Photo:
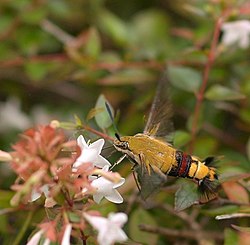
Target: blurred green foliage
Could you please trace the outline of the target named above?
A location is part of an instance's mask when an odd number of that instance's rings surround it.
[[[169,186],[154,197],[154,202],[143,203],[133,198],[131,189],[123,194],[127,205],[113,206],[101,205],[99,210],[114,210],[127,211],[131,215],[126,230],[130,239],[147,244],[250,244],[249,230],[244,232],[232,228],[231,224],[250,227],[249,218],[222,220],[214,220],[215,215],[234,213],[250,213],[249,202],[250,183],[249,179],[250,167],[250,69],[250,48],[243,50],[235,46],[225,47],[219,40],[216,50],[214,63],[210,72],[201,105],[195,139],[191,141],[194,122],[195,107],[202,82],[216,22],[227,10],[231,13],[225,17],[225,21],[250,18],[250,8],[246,1],[212,1],[187,0],[167,1],[71,0],[42,0],[2,0],[0,4],[0,113],[1,150],[8,150],[21,131],[35,124],[48,123],[53,119],[72,122],[75,114],[84,121],[99,96],[98,104],[104,104],[99,95],[103,93],[118,113],[117,123],[121,134],[132,135],[143,130],[144,118],[152,101],[157,81],[161,73],[167,69],[169,74],[171,99],[173,104],[176,133],[175,144],[183,150],[189,151],[192,144],[194,154],[202,158],[211,155],[224,156],[218,164],[223,182],[219,199],[205,205],[195,206],[179,213],[173,211],[175,193],[177,189],[175,180],[169,179]],[[0,220],[0,244],[11,244],[21,228],[25,213],[2,213]],[[0,174],[0,208],[6,208],[11,197],[10,187],[13,182],[14,176],[7,165],[2,164]],[[97,123],[93,120],[88,121],[91,127],[101,130],[108,126],[104,115],[100,113]],[[152,235],[139,230],[137,225],[144,224],[165,229],[165,233],[155,229]],[[123,162],[118,171],[124,176],[130,173],[130,165]],[[185,193],[189,198],[188,185],[178,191],[185,200]],[[34,227],[30,225],[22,241],[23,245]],[[39,213],[33,217],[31,224],[35,224],[43,216]],[[109,128],[106,132],[113,136],[114,130]],[[186,231],[193,234],[193,238],[186,235]],[[74,137],[75,132],[71,132],[69,137]],[[236,194],[245,198],[237,199]],[[97,137],[90,134],[90,138]]]

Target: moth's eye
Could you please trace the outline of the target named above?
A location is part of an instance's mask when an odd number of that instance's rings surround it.
[[[122,149],[128,149],[128,142],[122,142],[120,146],[121,146]]]

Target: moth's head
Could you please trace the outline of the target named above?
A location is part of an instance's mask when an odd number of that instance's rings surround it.
[[[127,153],[129,150],[129,138],[130,138],[129,136],[125,136],[121,137],[117,134],[115,134],[116,138],[113,143],[114,147],[119,151],[124,152],[122,153]]]

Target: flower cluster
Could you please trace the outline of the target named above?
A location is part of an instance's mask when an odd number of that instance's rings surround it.
[[[63,150],[76,148],[76,141],[70,141],[66,142],[65,137],[62,131],[59,131],[49,125],[36,127],[36,129],[32,128],[26,131],[21,135],[21,139],[15,144],[13,146],[14,151],[10,153],[11,157],[10,165],[19,177],[12,187],[16,192],[15,196],[12,199],[12,205],[16,206],[21,203],[26,203],[29,201],[36,200],[40,193],[44,191],[52,197],[58,195],[59,187],[57,192],[53,192],[52,190],[58,182],[60,173],[66,168],[70,168],[75,159],[70,154],[66,155],[62,154]]]
[[[91,144],[87,144],[83,136],[79,136],[77,141],[67,141],[62,131],[57,130],[55,127],[48,125],[30,129],[22,134],[20,141],[13,145],[13,152],[9,153],[0,151],[0,160],[5,161],[9,161],[12,168],[16,173],[18,177],[12,189],[16,192],[11,201],[12,205],[30,207],[44,201],[44,198],[40,198],[44,192],[45,198],[45,207],[52,210],[55,205],[57,210],[53,217],[52,221],[42,223],[37,225],[38,229],[36,233],[30,238],[28,244],[33,245],[39,244],[41,240],[46,244],[57,242],[64,245],[70,244],[70,238],[86,240],[88,238],[84,235],[84,231],[89,224],[98,231],[98,243],[104,245],[110,245],[117,241],[122,242],[128,238],[121,228],[127,220],[127,216],[123,213],[111,214],[106,218],[102,217],[98,211],[94,212],[87,211],[94,202],[100,203],[103,198],[115,203],[123,203],[123,198],[116,189],[126,181],[117,173],[108,170],[111,165],[107,159],[100,155],[104,143],[104,139],[99,139]],[[62,225],[58,229],[58,224]],[[111,228],[113,232],[108,232]]]
[[[89,145],[86,142],[82,134],[77,140],[78,145],[81,149],[81,155],[77,159],[73,165],[73,170],[76,170],[87,163],[92,163],[92,167],[101,168],[103,169],[100,172],[102,176],[88,176],[91,181],[91,186],[95,188],[95,193],[93,194],[93,198],[95,202],[100,203],[103,197],[112,202],[117,203],[123,203],[123,198],[116,189],[124,183],[125,179],[120,177],[117,173],[113,173],[108,171],[111,164],[103,157],[100,154],[104,144],[104,140],[100,139]],[[99,172],[96,168],[95,174]],[[82,190],[86,192],[86,189]]]

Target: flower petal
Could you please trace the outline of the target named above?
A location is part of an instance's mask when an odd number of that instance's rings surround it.
[[[108,217],[111,222],[116,224],[117,226],[121,227],[127,222],[128,218],[127,214],[121,212],[119,213],[110,213]]]
[[[96,216],[89,215],[85,213],[84,216],[89,223],[96,229],[99,231],[104,229],[107,225],[107,221],[109,221],[105,218]]]
[[[102,193],[104,196],[107,192],[108,193],[113,191],[113,183],[105,178],[104,177],[100,177],[92,181],[91,186],[95,187],[96,188],[96,192],[98,193]]]
[[[29,241],[26,245],[37,245],[39,242],[43,233],[43,230],[39,230],[41,231],[36,232]]]
[[[96,158],[96,161],[95,159],[94,165],[100,168],[102,168],[106,165],[111,166],[110,162],[106,159],[100,155],[99,154]]]
[[[98,204],[99,204],[101,200],[102,200],[104,196],[100,193],[95,193],[93,196],[93,200]]]
[[[72,225],[71,224],[67,224],[65,229],[61,245],[70,245],[70,236],[72,228]]]
[[[44,193],[44,194],[47,199],[49,196],[49,186],[50,185],[46,184],[44,185],[39,189]]]
[[[123,202],[123,198],[117,190],[114,190],[108,194],[107,193],[104,197],[111,202],[116,203],[118,204]]]
[[[0,150],[0,161],[8,162],[12,160],[12,157],[10,153]]]
[[[239,40],[239,47],[243,48],[241,49],[246,49],[249,45],[250,40],[249,42],[249,36],[245,36],[240,39],[242,40]]]
[[[114,184],[113,188],[117,188],[124,184],[125,182],[125,178],[121,178],[121,180],[116,184]]]
[[[119,213],[117,214],[110,214],[108,218],[93,216],[87,214],[83,214],[87,220],[94,228],[98,230],[98,237],[97,237],[99,245],[111,245],[115,243],[116,242],[123,242],[127,240],[127,236],[124,232],[120,227],[121,225],[127,217],[126,214]],[[113,222],[111,218],[109,217],[115,217],[117,222]],[[119,225],[116,224],[119,223]],[[119,222],[120,219],[120,224]]]
[[[76,168],[80,166],[85,163],[89,162],[90,163],[94,163],[96,158],[96,152],[94,150],[84,149],[83,149],[80,156],[78,157],[73,165],[73,168]]]
[[[90,144],[89,148],[91,149],[95,149],[97,152],[97,154],[100,154],[103,146],[105,142],[104,139],[98,139],[98,140]]]
[[[109,168],[109,165],[105,165],[102,169],[104,171],[108,172]]]
[[[37,200],[41,197],[41,191],[37,191],[33,189],[31,195],[29,202],[33,202]]]
[[[81,134],[77,139],[77,143],[78,145],[81,149],[88,148],[88,146],[83,136]]]
[[[248,47],[250,43],[250,37],[249,39],[250,29],[250,21],[248,20],[238,20],[240,21],[235,21],[224,23],[223,24],[221,28],[223,31],[222,42],[225,46],[229,46],[235,44],[236,46],[236,43],[239,47],[244,49]]]
[[[125,232],[121,229],[116,229],[115,232],[116,232],[114,237],[113,238],[112,244],[115,242],[123,242],[127,240],[128,238]]]
[[[47,238],[46,238],[43,244],[44,245],[49,245],[50,244],[50,240]]]
[[[89,145],[88,146],[83,136],[81,135],[77,138],[77,142],[81,149],[81,153],[79,157],[78,157],[73,165],[73,169],[78,167],[87,162],[89,162],[96,166],[100,168],[104,167],[106,165],[111,166],[111,165],[108,160],[101,156],[100,155],[102,148],[105,142],[104,139],[100,139],[96,141]]]

